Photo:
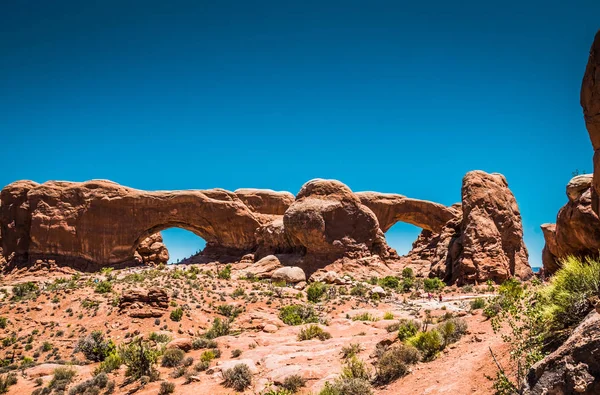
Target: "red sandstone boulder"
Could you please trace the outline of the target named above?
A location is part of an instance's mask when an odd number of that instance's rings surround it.
[[[161,233],[157,233],[141,241],[136,251],[137,255],[135,256],[139,256],[140,263],[147,265],[152,265],[167,264],[169,259],[169,252],[163,241]]]

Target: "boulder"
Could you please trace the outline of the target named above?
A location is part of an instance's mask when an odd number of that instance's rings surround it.
[[[268,255],[258,261],[246,269],[246,273],[250,273],[260,279],[269,278],[271,277],[274,271],[282,267],[280,260],[274,255]]]
[[[166,346],[167,349],[179,349],[185,352],[191,351],[192,347],[192,339],[188,338],[176,338],[169,342]]]
[[[582,174],[574,177],[570,180],[566,187],[566,193],[568,198],[571,202],[575,201],[580,198],[582,194],[588,190],[591,187],[592,183],[593,174]]]
[[[272,280],[277,281],[284,281],[287,283],[298,283],[306,280],[306,274],[301,268],[297,267],[282,267],[275,270],[271,276]]]
[[[141,241],[136,251],[142,264],[149,265],[167,264],[169,259],[169,253],[167,248],[163,242],[162,235],[158,232]]]
[[[600,393],[600,315],[593,310],[586,318],[573,332],[567,340],[555,351],[534,365],[530,370],[525,381],[526,387],[524,393],[528,395],[559,394],[574,394],[591,395]]]
[[[167,294],[163,289],[157,288],[151,288],[147,289],[141,289],[125,290],[123,291],[119,300],[119,312],[126,312],[130,317],[137,318],[159,318],[164,315],[169,305],[169,298]]]

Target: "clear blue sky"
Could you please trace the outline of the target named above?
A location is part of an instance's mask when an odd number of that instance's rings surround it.
[[[564,188],[574,169],[591,170],[592,151],[579,107],[579,88],[593,35],[600,26],[600,0],[560,1],[386,1],[109,1],[35,1],[11,0],[0,5],[0,121],[2,170],[0,180],[2,186],[18,179],[81,181],[100,177],[141,189],[169,189],[258,187],[297,192],[303,183],[315,177],[340,179],[353,189],[392,192],[448,204],[460,201],[461,176],[473,168],[505,174],[521,208],[532,265],[539,265],[543,238],[538,225],[554,221],[557,211],[566,201]],[[199,248],[196,239],[172,230],[164,235],[175,259]],[[404,253],[419,231],[408,225],[398,225],[388,232],[390,243]]]

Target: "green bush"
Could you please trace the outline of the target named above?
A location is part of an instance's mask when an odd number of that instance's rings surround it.
[[[393,347],[384,352],[377,362],[376,367],[377,372],[376,381],[378,384],[383,385],[387,384],[403,376],[408,372],[409,366],[418,362],[421,358],[421,353],[413,346],[401,344],[401,345]]]
[[[173,321],[177,322],[181,321],[181,320],[183,316],[183,312],[182,308],[179,308],[179,307],[171,311],[170,315],[170,319]]]
[[[234,349],[231,353],[231,357],[233,358],[237,358],[242,355],[242,350],[238,349]]]
[[[285,378],[281,386],[282,387],[292,393],[296,393],[299,389],[305,386],[306,382],[306,381],[302,376],[295,374]]]
[[[204,336],[208,339],[214,339],[218,337],[225,336],[229,335],[230,331],[230,326],[228,321],[222,320],[218,317],[216,317],[213,322],[212,327],[206,332]]]
[[[5,317],[0,317],[0,329],[5,329],[7,327],[8,319]]]
[[[392,289],[398,289],[400,285],[400,281],[397,277],[391,276],[387,276],[379,280],[379,284],[380,286]]]
[[[562,266],[551,279],[550,284],[541,291],[541,300],[544,306],[544,318],[549,322],[549,326],[552,330],[557,331],[577,325],[593,308],[592,298],[600,296],[600,260],[590,258],[583,260],[572,257],[568,257],[562,261]]]
[[[165,381],[161,383],[158,395],[166,395],[174,393],[175,389],[175,383]]]
[[[17,383],[18,379],[16,374],[14,373],[9,373],[9,374],[2,376],[0,376],[0,394],[3,394],[8,392],[9,388],[13,385]]]
[[[161,367],[174,367],[179,366],[182,362],[185,356],[184,351],[176,348],[169,348],[164,351],[161,361]]]
[[[407,267],[402,270],[402,278],[406,279],[408,278],[412,279],[414,278],[414,274],[413,270],[409,267]]]
[[[404,319],[400,319],[398,323],[398,337],[401,342],[417,334],[421,326],[420,323],[414,320]]]
[[[228,280],[231,278],[231,270],[232,268],[230,264],[227,264],[222,270],[218,271],[217,275],[219,279],[223,279]]]
[[[443,281],[436,277],[432,278],[430,278],[424,279],[423,286],[424,284],[424,290],[430,292],[440,290],[444,288],[445,287],[445,283]]]
[[[106,373],[110,373],[118,368],[122,365],[122,361],[119,353],[115,351],[110,354],[104,359],[94,373],[98,374],[102,372]]]
[[[82,352],[87,359],[94,362],[102,362],[109,355],[114,352],[116,348],[112,340],[105,340],[102,330],[97,330],[79,340],[76,350]]]
[[[365,312],[352,317],[353,322],[354,321],[377,321],[377,318],[373,316],[369,313],[368,312]]]
[[[69,390],[69,395],[81,395],[100,394],[101,389],[107,388],[110,382],[106,373],[100,373],[94,377],[78,384],[74,387]],[[106,394],[111,392],[105,391]],[[112,384],[114,385],[114,381]]]
[[[419,332],[411,338],[407,339],[407,343],[417,348],[422,354],[424,360],[429,361],[435,359],[439,352],[443,349],[444,341],[443,337],[437,330],[433,329],[425,332]]]
[[[373,394],[370,382],[370,373],[363,362],[354,356],[346,364],[343,368],[342,372],[338,378],[332,383],[326,382],[325,386],[319,393],[319,395],[369,395]]]
[[[64,391],[66,388],[73,380],[76,375],[76,371],[71,368],[63,367],[59,367],[54,370],[53,377],[49,384],[50,388],[56,391]]]
[[[313,324],[301,329],[298,335],[298,341],[310,340],[314,338],[317,338],[322,341],[326,340],[331,338],[331,334],[325,331],[317,325]]]
[[[362,348],[360,344],[356,343],[351,343],[347,346],[343,346],[341,352],[343,360],[344,359],[348,359],[353,357],[357,355],[361,352]]]
[[[15,299],[20,299],[29,297],[38,292],[39,290],[38,286],[32,282],[28,282],[15,285],[12,290],[14,300]]]
[[[192,348],[195,350],[211,348],[216,348],[218,347],[217,343],[213,340],[205,338],[197,338],[192,341]]]
[[[171,341],[171,336],[165,333],[161,333],[151,332],[148,337],[148,339],[157,343],[167,343]]]
[[[367,294],[369,290],[368,289],[364,284],[360,283],[352,287],[350,291],[350,295],[355,296],[363,297]]]
[[[244,311],[243,310],[242,308],[234,305],[230,305],[226,304],[224,305],[220,305],[217,307],[217,311],[221,314],[229,318],[235,318]]]
[[[481,309],[485,307],[486,303],[484,299],[480,297],[478,297],[471,301],[470,304],[471,309],[474,310]]]
[[[466,333],[467,329],[467,324],[465,320],[460,318],[452,318],[443,322],[436,327],[437,331],[442,335],[444,347],[457,341]]]
[[[307,296],[308,301],[315,303],[319,302],[327,290],[328,288],[326,284],[319,282],[314,282],[308,286],[306,290]]]
[[[95,290],[95,292],[98,293],[105,294],[103,293],[108,293],[112,291],[112,283],[109,281],[101,281],[96,285]]]
[[[126,345],[122,345],[119,349],[119,354],[122,361],[127,367],[126,375],[134,379],[138,379],[143,376],[147,376],[154,379],[156,375],[155,365],[159,355],[157,351],[152,348],[148,342],[144,341],[140,338],[138,338]]]
[[[232,368],[226,370],[222,372],[224,381],[224,385],[229,388],[232,388],[237,391],[242,392],[251,385],[252,381],[252,374],[249,368],[246,364],[241,363],[236,365]]]
[[[280,309],[279,317],[285,324],[290,325],[300,325],[306,323],[314,323],[318,322],[318,317],[315,312],[312,306],[304,305],[290,305],[284,306]]]

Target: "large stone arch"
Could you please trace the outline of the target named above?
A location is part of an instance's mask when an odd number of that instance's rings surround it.
[[[408,198],[402,195],[373,192],[360,192],[356,193],[362,204],[368,207],[376,216],[379,222],[380,229],[385,233],[397,222],[405,222],[435,233],[439,233],[447,222],[454,218],[458,213],[454,209],[435,202]]]
[[[204,239],[208,244],[235,251],[248,251],[255,248],[256,241],[254,233],[261,223],[261,218],[249,209],[235,193],[219,189],[205,190],[147,192],[125,187],[109,181],[98,180],[81,183],[53,182],[38,184],[29,181],[13,183],[4,189],[1,194],[2,228],[4,250],[5,255],[16,261],[30,260],[38,256],[58,256],[100,265],[112,265],[126,263],[132,260],[137,246],[142,239],[158,231],[171,227],[178,227],[191,231]]]

